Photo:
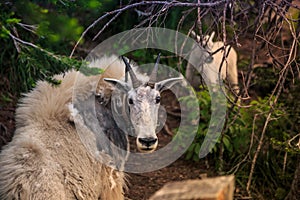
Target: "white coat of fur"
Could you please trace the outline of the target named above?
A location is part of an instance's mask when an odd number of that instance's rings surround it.
[[[230,89],[235,93],[238,94],[239,92],[238,81],[237,60],[237,54],[233,47],[231,47],[227,45],[226,48],[226,54],[224,59],[224,50],[217,51],[221,48],[224,48],[225,44],[221,41],[212,42],[214,37],[215,33],[214,31],[210,36],[206,35],[203,42],[206,43],[206,49],[211,53],[216,52],[213,56],[213,61],[207,64],[212,68],[215,67],[218,73],[221,66],[221,78],[224,80],[228,79]]]
[[[96,82],[97,92],[109,96],[112,90],[111,84],[103,82],[103,78],[111,78],[120,79],[124,74],[124,64],[115,58],[104,58],[91,63],[91,66],[106,66],[113,59],[117,61],[110,65],[107,69],[101,76],[98,84],[99,76],[91,76],[87,77],[82,75],[78,79],[78,73],[73,71],[54,77],[62,81],[59,86],[54,86],[44,81],[38,82],[36,87],[23,98],[16,111],[16,130],[12,141],[4,147],[0,155],[0,199],[5,200],[17,199],[24,200],[71,200],[75,199],[86,200],[119,200],[124,198],[125,176],[123,172],[116,171],[104,164],[98,161],[87,152],[76,131],[73,121],[78,113],[70,105],[75,80],[80,81],[80,86],[83,91],[91,91]],[[100,154],[102,160],[109,162],[110,158]],[[91,93],[83,93],[82,99],[87,98]]]
[[[226,56],[224,60],[224,50],[218,50],[224,47],[224,43],[220,41],[212,42],[215,34],[214,32],[210,35],[211,36],[207,35],[203,38],[202,45],[209,53],[213,53],[211,62],[207,62],[200,66],[194,66],[199,70],[209,83],[214,84],[218,84],[219,78],[222,80],[228,80],[228,84],[230,88],[230,90],[237,94],[239,93],[238,81],[237,60],[237,54],[233,47],[226,46]],[[196,49],[191,52],[190,59],[193,63],[198,63],[199,57],[203,52]],[[189,79],[196,84],[200,84],[192,77],[192,74],[189,74]],[[197,37],[197,41],[200,41],[200,36],[196,35],[196,32],[192,32],[193,37]],[[187,69],[191,68],[191,64],[188,63]],[[219,77],[219,72],[221,66],[221,72]]]

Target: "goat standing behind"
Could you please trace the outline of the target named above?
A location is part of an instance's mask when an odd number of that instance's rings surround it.
[[[206,63],[202,66],[196,66],[196,69],[200,67],[200,71],[202,71],[202,75],[206,76],[210,83],[217,84],[219,79],[218,75],[221,66],[220,78],[223,80],[228,80],[228,84],[230,89],[233,93],[238,94],[239,92],[238,82],[237,59],[237,54],[233,47],[226,46],[226,54],[224,60],[224,51],[222,48],[225,46],[223,42],[219,41],[213,42],[213,39],[216,32],[212,32],[211,36],[207,35],[203,39],[202,45],[209,53],[213,53],[212,57],[212,61]],[[187,74],[187,78],[191,81],[194,86],[201,84],[195,80],[195,71],[191,74]],[[195,59],[192,57],[197,57],[199,52],[191,52],[190,58]],[[198,41],[200,41],[200,36],[196,35],[196,33],[192,32],[192,35],[197,38]],[[188,63],[187,69],[191,68],[191,64]]]

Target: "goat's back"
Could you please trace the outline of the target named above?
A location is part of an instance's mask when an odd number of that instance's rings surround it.
[[[89,154],[81,142],[75,127],[69,105],[72,101],[72,97],[74,88],[74,83],[79,86],[77,89],[82,90],[83,98],[87,98],[94,93],[89,92],[96,85],[97,92],[101,92],[105,91],[107,96],[112,90],[110,85],[103,84],[103,77],[120,78],[124,72],[124,66],[121,62],[117,61],[108,66],[108,70],[99,76],[85,76],[74,71],[68,72],[64,75],[59,75],[54,78],[61,80],[60,86],[54,86],[44,81],[40,81],[34,89],[23,97],[16,111],[16,131],[12,141],[4,147],[0,155],[0,199],[54,199],[119,199],[123,199],[123,193],[124,177],[123,173],[115,171],[99,162]],[[105,61],[112,58],[104,58],[102,62],[98,60],[93,62],[100,66],[106,66]],[[109,157],[103,155],[103,159],[109,161]]]

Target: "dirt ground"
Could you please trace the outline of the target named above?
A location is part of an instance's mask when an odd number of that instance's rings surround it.
[[[210,176],[211,174],[203,162],[196,163],[191,161],[187,161],[181,158],[169,166],[156,171],[140,174],[129,174],[128,183],[129,188],[126,195],[129,199],[136,200],[146,200],[165,184],[169,182],[176,181],[180,181],[190,179],[198,179],[203,177]]]

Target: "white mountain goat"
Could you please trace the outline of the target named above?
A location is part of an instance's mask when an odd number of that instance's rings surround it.
[[[147,83],[139,80],[128,63],[124,58],[125,66],[116,56],[93,61],[90,65],[97,65],[101,68],[108,66],[102,75],[86,76],[78,72],[71,71],[63,75],[54,77],[62,82],[59,86],[54,86],[44,81],[38,82],[36,87],[22,99],[16,111],[16,130],[12,141],[2,149],[0,156],[0,200],[12,199],[27,200],[98,200],[117,200],[124,199],[125,175],[122,171],[115,170],[112,166],[116,166],[115,157],[108,153],[111,148],[111,144],[105,144],[98,138],[93,138],[96,134],[93,127],[95,123],[89,117],[94,110],[99,126],[105,135],[118,147],[128,151],[128,142],[126,134],[118,127],[112,114],[114,107],[118,107],[111,98],[112,92],[123,92],[124,100],[121,105],[128,115],[122,116],[124,121],[129,121],[132,127],[127,129],[134,132],[137,137],[136,143],[139,150],[143,152],[151,152],[156,149],[158,141],[155,131],[160,100],[160,90],[164,87],[168,87],[182,79],[174,78],[156,82],[157,63]],[[87,149],[77,131],[84,133],[86,141],[90,141],[91,146],[96,145],[97,157],[93,156]],[[125,68],[129,73],[132,84],[120,80],[124,75]],[[75,80],[77,84],[78,97],[72,101]],[[121,155],[125,160],[127,155]]]
[[[239,92],[238,82],[237,59],[237,54],[233,47],[226,46],[226,56],[224,60],[224,50],[222,49],[225,46],[223,42],[219,41],[213,42],[213,39],[216,32],[212,32],[211,36],[207,35],[203,38],[202,45],[208,52],[212,54],[212,61],[204,64],[203,68],[203,72],[212,83],[216,84],[218,83],[217,79],[216,74],[219,74],[220,67],[221,69],[220,78],[223,80],[228,80],[228,84],[230,89],[233,93],[238,94]],[[198,41],[200,41],[200,36],[196,35],[196,33],[192,31],[192,35],[197,38]],[[194,55],[198,52],[192,52],[191,57],[198,55]],[[190,64],[186,67],[189,68]]]

